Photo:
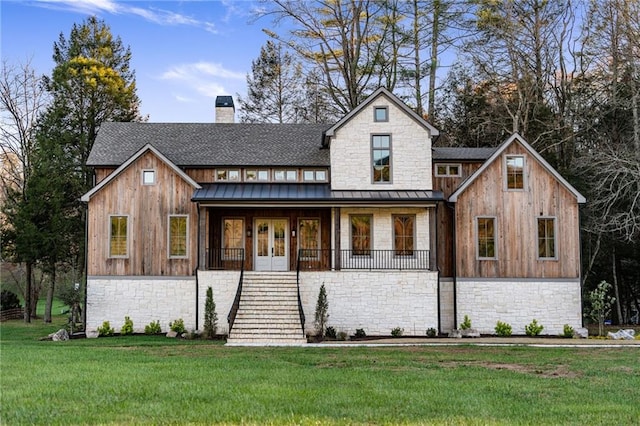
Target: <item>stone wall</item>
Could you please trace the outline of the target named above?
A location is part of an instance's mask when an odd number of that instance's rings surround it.
[[[399,327],[404,329],[404,335],[425,335],[427,328],[438,328],[437,273],[426,271],[320,271],[300,273],[302,303],[306,318],[305,332],[314,333],[314,314],[320,287],[324,283],[327,293],[329,308],[328,326],[333,326],[337,331],[344,331],[351,335],[360,327],[369,335],[390,335],[393,328]]]
[[[452,278],[441,278],[440,281],[440,324],[442,333],[447,333],[455,327],[454,320],[455,311],[454,308],[454,287]]]
[[[545,327],[541,334],[554,335],[562,334],[564,323],[576,328],[581,327],[581,292],[579,280],[501,279],[482,280],[472,279],[458,279],[456,284],[457,310],[457,323],[461,323],[467,314],[471,320],[473,328],[479,329],[480,333],[494,334],[497,321],[509,323],[512,327],[514,335],[525,335],[525,326],[535,319]]]

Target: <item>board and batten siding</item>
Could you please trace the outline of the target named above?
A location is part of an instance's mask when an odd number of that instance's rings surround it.
[[[500,277],[525,278],[580,278],[579,208],[576,197],[516,141],[506,148],[503,154],[490,164],[458,197],[456,207],[457,276],[489,278]],[[496,260],[477,260],[476,218],[480,216],[496,217]],[[554,217],[556,221],[556,260],[539,260],[538,253],[537,219],[541,217]],[[525,155],[525,189],[506,191],[504,181],[505,155]]]
[[[92,196],[89,201],[88,230],[88,262],[87,273],[91,276],[191,276],[197,264],[197,204],[190,202],[194,188],[165,163],[151,152],[146,152],[110,182]],[[188,215],[188,258],[169,258],[168,249],[168,229],[169,215]],[[110,215],[125,215],[129,217],[128,248],[128,256],[124,258],[109,258]],[[152,185],[142,185],[142,170],[155,170],[156,183]]]

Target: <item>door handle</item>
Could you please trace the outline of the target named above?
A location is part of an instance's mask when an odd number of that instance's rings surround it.
[[[274,254],[274,249],[272,246],[271,251],[271,256],[275,255]]]

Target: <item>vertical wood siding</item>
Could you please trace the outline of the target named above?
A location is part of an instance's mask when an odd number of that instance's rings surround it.
[[[121,275],[180,276],[192,275],[197,263],[197,205],[191,202],[193,188],[151,152],[147,152],[92,197],[89,202],[88,229],[88,275]],[[188,259],[170,259],[168,255],[168,218],[170,214],[189,215],[188,227]],[[127,258],[109,258],[109,215],[128,215],[129,225],[128,241],[129,251]],[[142,185],[142,170],[156,170],[156,185]]]

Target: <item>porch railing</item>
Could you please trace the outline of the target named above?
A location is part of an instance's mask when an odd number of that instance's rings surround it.
[[[217,248],[215,249],[209,249],[208,256],[208,269],[213,270],[240,270],[244,269],[245,251],[243,248]]]
[[[305,316],[302,304],[300,290],[300,257],[298,256],[296,271],[297,294],[298,300],[298,307],[300,320],[303,332],[304,332],[305,328]]]
[[[240,274],[239,281],[235,297],[230,311],[227,317],[227,319],[229,326],[228,330],[230,335],[234,323],[236,318],[237,312],[239,308],[240,301],[242,290],[243,281],[244,265],[244,249],[233,249],[236,250],[242,250],[241,255],[241,259],[239,259],[240,267]]]
[[[328,249],[300,249],[298,253],[298,265],[299,271],[314,270],[424,270],[430,270],[430,250],[378,250],[364,249],[356,250],[346,249],[342,250]],[[338,252],[338,258],[335,257]]]

